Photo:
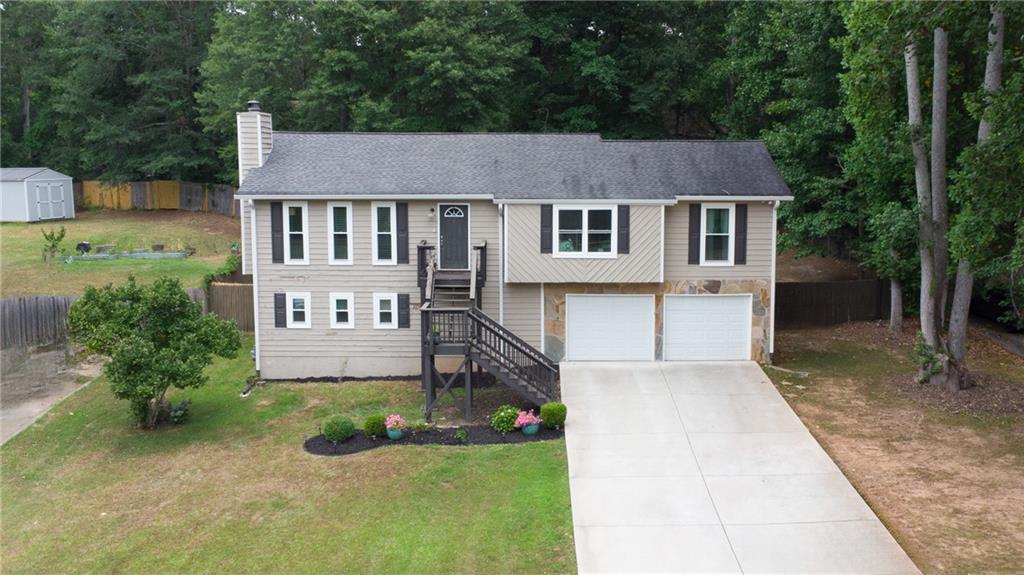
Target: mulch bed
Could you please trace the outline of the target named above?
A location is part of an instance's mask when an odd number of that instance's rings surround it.
[[[497,433],[488,425],[472,425],[462,427],[467,433],[467,442],[461,442],[456,436],[457,428],[433,428],[423,431],[407,431],[400,440],[381,438],[370,439],[359,430],[352,438],[337,444],[327,441],[321,434],[304,441],[304,449],[311,454],[318,455],[333,456],[350,454],[390,445],[448,445],[452,446],[475,445],[512,444],[558,439],[564,436],[564,430],[553,430],[542,428],[535,436],[527,436],[518,431],[506,434]]]

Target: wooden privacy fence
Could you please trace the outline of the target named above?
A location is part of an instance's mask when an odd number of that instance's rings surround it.
[[[253,288],[252,284],[212,282],[208,289],[208,311],[223,319],[234,320],[242,332],[255,332],[253,300]]]
[[[0,348],[24,347],[65,343],[68,335],[67,320],[71,305],[79,296],[53,295],[55,296],[29,296],[0,299]],[[194,301],[203,302],[205,310],[206,293],[200,288],[186,289]]]
[[[785,282],[776,284],[776,326],[780,328],[815,325],[832,325],[852,321],[860,321],[888,319],[890,309],[890,288],[888,279],[869,279],[863,280],[828,282]]]
[[[114,185],[106,185],[98,181],[85,181],[75,185],[76,190],[80,187],[80,197],[75,199],[84,206],[123,210],[157,210],[164,209],[198,211],[218,213],[234,216],[238,214],[237,203],[234,199],[235,189],[231,186],[167,180],[130,182]]]

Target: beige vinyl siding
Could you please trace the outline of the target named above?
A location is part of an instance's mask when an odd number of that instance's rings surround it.
[[[241,112],[236,115],[237,120],[239,183],[243,182],[248,171],[261,165],[269,155],[272,149],[272,119],[270,114],[259,112]],[[263,157],[261,161],[259,149],[261,142]],[[262,133],[262,141],[258,134],[258,132]]]
[[[542,341],[541,326],[541,286],[537,284],[510,284],[505,284],[504,303],[504,326],[537,349],[541,348]]]
[[[409,264],[371,265],[371,201],[352,201],[353,265],[328,265],[328,204],[324,201],[308,201],[309,265],[288,265],[271,263],[270,202],[256,201],[258,254],[259,310],[261,371],[265,377],[272,378],[414,375],[420,372],[420,300],[416,274],[416,245],[424,240],[434,246],[437,242],[437,216],[431,216],[429,210],[438,206],[434,201],[409,201]],[[483,290],[483,311],[494,318],[498,317],[499,262],[500,258],[497,208],[492,202],[469,202],[472,245],[488,242],[488,281]],[[311,329],[274,328],[274,293],[311,292]],[[373,293],[405,293],[410,295],[410,329],[373,329]],[[329,296],[330,292],[352,292],[355,329],[331,329]]]
[[[508,220],[508,282],[524,283],[649,283],[661,281],[661,205],[632,205],[630,212],[630,254],[619,254],[614,258],[566,258],[540,252],[540,231],[541,205],[506,205],[506,216]],[[557,229],[553,229],[553,235],[557,236]]]
[[[688,264],[689,231],[689,203],[682,202],[665,208],[665,280],[734,279],[771,279],[772,241],[772,205],[766,202],[745,202],[748,206],[747,243],[747,263],[743,265],[725,266],[704,266]]]

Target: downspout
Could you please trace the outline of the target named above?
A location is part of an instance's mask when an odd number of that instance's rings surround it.
[[[497,207],[498,208],[499,218],[498,226],[499,242],[501,253],[499,258],[499,275],[498,273],[499,288],[498,292],[499,298],[499,323],[504,326],[504,316],[505,308],[504,304],[505,286],[505,272],[507,252],[506,245],[505,205],[499,203]]]
[[[775,309],[776,271],[777,247],[777,210],[779,205],[779,201],[772,201],[772,231],[773,229],[772,240],[771,273],[770,298],[769,338],[769,363],[771,363],[771,357],[774,352],[775,330]]]

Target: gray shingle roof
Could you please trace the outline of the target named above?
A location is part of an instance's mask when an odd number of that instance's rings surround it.
[[[637,199],[672,200],[677,196],[790,196],[790,192],[761,141],[646,141],[604,140],[594,134],[432,134],[274,132],[273,150],[264,166],[250,171],[237,194],[242,195],[306,196],[313,195],[489,195],[497,199]]]
[[[48,170],[48,168],[42,167],[29,167],[25,168],[0,168],[0,181],[23,181],[41,172]]]

